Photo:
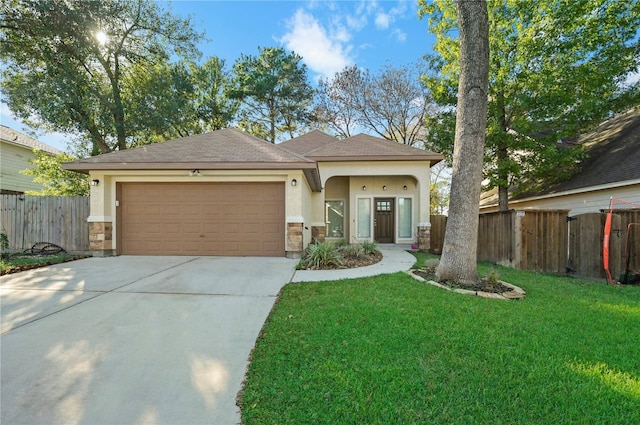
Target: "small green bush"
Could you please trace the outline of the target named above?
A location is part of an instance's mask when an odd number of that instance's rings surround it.
[[[500,279],[500,274],[498,270],[494,268],[492,268],[489,272],[485,278],[486,283],[491,286],[493,286],[497,285]]]
[[[308,246],[307,253],[301,263],[308,269],[317,269],[323,267],[329,267],[334,266],[338,267],[342,266],[342,259],[340,253],[333,242],[322,242]]]
[[[361,244],[365,254],[369,255],[375,253],[377,250],[377,246],[376,242],[372,241],[365,241]]]
[[[336,242],[336,246],[339,248],[343,247],[348,245],[345,239],[343,237]]]
[[[352,245],[347,245],[340,248],[340,251],[344,257],[349,258],[353,258],[357,259],[361,258],[365,256],[365,252],[363,246],[360,244],[350,244]]]

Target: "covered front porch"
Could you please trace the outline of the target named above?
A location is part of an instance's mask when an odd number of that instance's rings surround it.
[[[312,241],[321,241],[326,240],[338,242],[357,243],[365,241],[374,241],[379,244],[401,245],[409,247],[416,243],[420,249],[428,249],[430,244],[429,199],[429,167],[411,170],[414,174],[405,174],[407,170],[400,170],[402,163],[397,168],[387,169],[388,174],[374,175],[365,175],[370,169],[355,167],[347,167],[352,175],[342,174],[346,170],[326,169],[320,171],[323,178],[323,189],[321,193],[313,194],[314,218],[312,225]]]

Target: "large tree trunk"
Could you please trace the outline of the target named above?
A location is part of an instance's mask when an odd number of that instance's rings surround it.
[[[477,265],[477,244],[479,204],[481,187],[486,125],[489,58],[488,22],[487,5],[485,1],[465,0],[457,0],[457,9],[460,34],[460,78],[459,82],[457,112],[450,205],[442,256],[436,274],[439,280],[446,280],[463,285],[478,282]]]

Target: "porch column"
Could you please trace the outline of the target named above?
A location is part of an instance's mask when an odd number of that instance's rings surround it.
[[[115,255],[115,251],[113,245],[113,217],[111,207],[111,179],[100,173],[92,173],[89,178],[95,183],[90,186],[90,215],[87,219],[89,227],[89,247],[93,256],[102,257]]]
[[[287,224],[286,246],[285,249],[287,258],[301,258],[303,251],[303,229],[304,225],[302,221],[296,221],[294,222],[288,221]]]
[[[423,252],[428,252],[430,249],[430,239],[431,227],[430,223],[420,223],[417,227],[417,237],[418,249]]]

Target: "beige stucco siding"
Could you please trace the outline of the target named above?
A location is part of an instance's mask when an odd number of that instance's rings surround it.
[[[513,209],[549,209],[570,210],[570,215],[574,216],[580,214],[598,212],[601,210],[609,208],[611,197],[624,200],[631,203],[640,204],[640,180],[636,183],[620,187],[604,187],[599,190],[595,190],[579,193],[568,193],[563,195],[543,197],[520,201],[511,201],[508,206]],[[488,208],[482,208],[480,212],[486,212],[497,211],[497,207],[492,207]]]
[[[370,199],[373,206],[373,199],[385,197],[395,199],[395,243],[407,243],[415,241],[415,229],[419,226],[429,226],[430,204],[429,196],[430,166],[429,161],[367,161],[363,162],[319,162],[319,168],[325,200],[345,200],[345,239],[351,242],[357,241],[357,208],[358,200],[363,198]],[[398,198],[410,198],[412,203],[412,233],[410,237],[399,238]]]
[[[22,170],[35,168],[29,161],[37,157],[31,149],[18,146],[4,142],[0,142],[0,189],[21,192],[33,191],[38,192],[45,188],[39,183],[34,182],[32,176],[21,174]]]
[[[430,195],[429,191],[430,175],[431,170],[429,161],[364,161],[360,162],[323,162],[319,163],[319,169],[323,188],[325,187],[326,181],[333,176],[373,177],[390,176],[402,176],[413,177],[415,180],[415,189],[418,196],[416,200],[418,207],[417,225],[430,225],[429,221],[430,211]]]

